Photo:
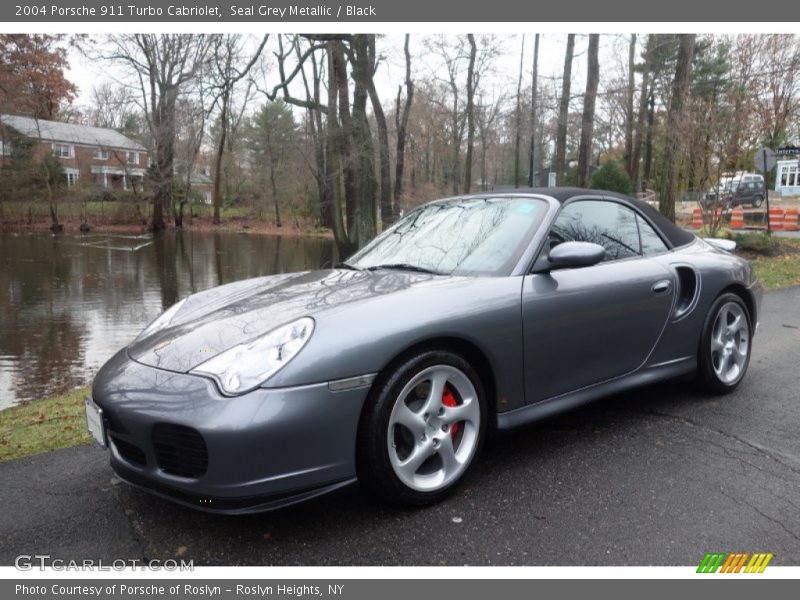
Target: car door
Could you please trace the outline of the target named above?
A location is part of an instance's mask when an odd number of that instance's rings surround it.
[[[666,244],[644,218],[627,205],[615,201],[591,198],[571,201],[563,207],[551,228],[547,244],[552,246],[565,241],[586,241],[598,243],[606,248],[606,260],[593,266],[531,274],[525,277],[522,295],[526,403],[538,402],[632,372],[643,364],[660,337],[672,306],[675,284],[673,273],[650,257],[668,251]]]
[[[754,177],[746,177],[740,187],[739,200],[739,204],[751,204],[754,198],[756,190],[756,183]]]

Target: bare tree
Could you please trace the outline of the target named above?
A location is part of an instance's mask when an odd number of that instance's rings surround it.
[[[392,202],[391,169],[387,120],[374,82],[374,76],[376,72],[378,62],[375,49],[375,35],[366,37],[367,67],[369,71],[365,80],[365,84],[370,100],[377,128],[378,138],[378,147],[380,182],[380,207],[382,228],[387,228],[394,220],[394,210]]]
[[[109,81],[104,81],[92,88],[91,95],[91,107],[87,115],[92,126],[115,129],[124,129],[127,120],[135,109],[135,98],[130,88],[123,85],[113,83]]]
[[[142,103],[155,148],[155,176],[151,230],[158,231],[165,229],[164,208],[172,205],[174,176],[175,117],[177,98],[182,87],[196,76],[206,59],[210,41],[209,36],[193,34],[133,34],[108,36],[110,51],[102,54],[103,57],[127,66],[138,81],[142,98]]]
[[[650,88],[652,61],[651,57],[652,53],[652,48],[655,42],[655,35],[649,33],[644,51],[644,63],[642,67],[642,80],[640,88],[639,104],[632,149],[631,168],[631,180],[635,183],[637,191],[642,191],[641,172],[640,166],[642,146],[645,128],[647,124],[648,103],[648,99],[651,93]]]
[[[795,35],[785,34],[774,34],[761,37],[762,48],[758,54],[761,73],[757,79],[759,88],[759,100],[756,104],[763,141],[769,146],[774,148],[786,143],[790,125],[800,111],[800,42]]]
[[[401,196],[403,188],[403,179],[405,164],[405,148],[408,125],[414,92],[414,85],[411,79],[411,59],[409,47],[410,34],[406,34],[404,44],[406,97],[401,109],[401,102],[402,86],[398,86],[395,115],[397,136],[396,149],[396,161],[394,191],[394,201],[396,206]]]
[[[523,33],[521,44],[516,96],[515,123],[514,169],[514,187],[518,188],[520,184],[520,154],[521,144],[522,114],[521,93],[523,74],[523,70],[525,47],[525,36]]]
[[[582,123],[578,159],[578,176],[577,183],[579,187],[586,187],[589,182],[589,173],[593,155],[592,151],[594,136],[594,124],[595,108],[599,78],[599,62],[598,58],[599,48],[599,34],[589,34],[587,80],[582,117]]]
[[[534,39],[534,50],[532,72],[531,97],[531,133],[529,163],[528,186],[533,188],[535,184],[536,162],[537,127],[539,122],[538,109],[538,72],[539,40],[540,34],[536,33]]]
[[[474,34],[467,34],[468,43],[470,48],[467,74],[466,97],[467,146],[466,148],[464,178],[464,193],[469,193],[471,189],[472,177],[472,172],[473,150],[475,134],[475,104],[474,100],[475,96],[476,78],[475,71],[476,67],[477,47]]]
[[[242,66],[242,56],[245,52],[244,45],[249,38],[234,34],[227,34],[213,37],[212,56],[213,87],[216,93],[214,104],[219,104],[220,108],[219,117],[219,137],[216,151],[212,198],[214,208],[213,221],[215,225],[220,223],[222,166],[223,158],[230,126],[229,122],[231,101],[236,84],[246,77],[255,64],[268,40],[269,34],[264,35],[258,46],[247,61]]]
[[[633,154],[633,142],[635,113],[634,108],[635,84],[635,66],[636,44],[637,38],[636,34],[631,34],[629,45],[628,65],[627,74],[628,79],[626,92],[625,115],[625,157],[626,171],[633,182],[634,179]]]
[[[682,127],[683,113],[685,101],[689,88],[691,64],[696,36],[692,34],[682,34],[678,36],[679,42],[677,60],[666,124],[666,146],[664,170],[662,175],[661,192],[659,204],[659,211],[670,220],[675,221],[675,200],[678,183],[679,160],[681,153]]]
[[[562,81],[562,87],[559,105],[556,141],[556,152],[554,168],[559,185],[561,184],[565,170],[566,152],[567,125],[569,110],[572,65],[574,49],[575,34],[568,34],[567,40]]]

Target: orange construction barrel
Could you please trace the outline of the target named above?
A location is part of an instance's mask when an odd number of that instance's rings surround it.
[[[733,209],[731,214],[730,225],[730,229],[742,229],[744,226],[744,210],[740,207],[736,207],[738,208]]]
[[[789,207],[785,212],[783,226],[783,230],[788,231],[798,231],[798,209],[793,207]]]
[[[771,230],[782,230],[784,221],[784,209],[776,207],[772,207],[769,211],[769,225]]]
[[[693,212],[692,223],[692,228],[697,229],[702,229],[703,225],[704,225],[702,211],[700,208],[694,208]]]

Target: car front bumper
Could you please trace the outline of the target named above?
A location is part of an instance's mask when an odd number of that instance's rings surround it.
[[[94,381],[91,397],[102,411],[109,442],[111,466],[123,480],[179,503],[210,512],[237,513],[258,512],[292,504],[346,485],[355,480],[355,447],[359,418],[368,387],[332,391],[327,383],[275,389],[260,388],[232,399],[221,395],[212,381],[198,376],[155,369],[130,359],[123,349],[103,366]]]

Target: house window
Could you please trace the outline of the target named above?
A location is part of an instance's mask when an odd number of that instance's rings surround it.
[[[127,163],[129,164],[138,165],[139,161],[139,152],[129,151],[127,153]]]
[[[0,141],[0,155],[2,155],[6,156],[11,154],[11,147],[10,143]]]
[[[107,149],[97,148],[93,150],[93,158],[97,160],[107,160],[109,155]]]
[[[74,148],[72,145],[64,144],[59,144],[55,143],[57,144],[53,144],[53,151],[54,155],[60,158],[74,158]]]
[[[80,178],[80,172],[76,169],[65,169],[65,174],[67,182],[67,186],[71,187],[77,184]]]

